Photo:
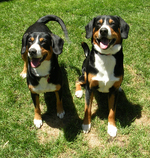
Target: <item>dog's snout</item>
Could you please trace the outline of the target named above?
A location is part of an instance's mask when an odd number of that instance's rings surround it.
[[[102,28],[100,29],[100,33],[102,36],[106,36],[108,33],[108,29],[106,28]]]
[[[31,56],[35,55],[37,52],[38,51],[34,48],[30,48],[32,49],[29,49],[29,52]]]

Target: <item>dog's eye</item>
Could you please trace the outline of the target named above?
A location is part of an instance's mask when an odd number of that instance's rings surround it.
[[[101,27],[102,25],[99,21],[97,24],[97,27]]]
[[[46,40],[42,40],[40,43],[42,44],[40,45],[45,45],[46,44]]]
[[[33,37],[29,38],[28,41],[29,43],[33,43],[34,39]]]
[[[113,21],[112,21],[108,24],[113,25],[116,23]]]

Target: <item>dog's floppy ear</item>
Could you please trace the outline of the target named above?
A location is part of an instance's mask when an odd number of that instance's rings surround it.
[[[62,53],[63,48],[64,40],[58,36],[53,34],[51,34],[52,42],[52,47],[54,54],[58,55]]]
[[[86,33],[86,37],[87,39],[92,37],[93,31],[93,26],[95,18],[93,18],[85,27]]]
[[[26,51],[27,41],[29,33],[26,33],[23,35],[22,42],[21,54],[24,54]]]
[[[121,17],[115,16],[119,19],[120,23],[120,26],[121,36],[123,39],[127,39],[128,37],[129,30],[129,26]]]

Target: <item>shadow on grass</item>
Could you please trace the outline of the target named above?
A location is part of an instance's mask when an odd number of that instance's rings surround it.
[[[140,105],[129,102],[123,90],[119,93],[119,95],[117,104],[116,113],[116,120],[119,120],[121,126],[123,127],[130,126],[132,122],[134,122],[135,119],[139,119],[141,117],[141,113],[142,107]],[[99,92],[95,92],[95,98],[98,104],[98,108],[96,112],[92,115],[92,119],[93,119],[97,116],[101,119],[107,119],[108,117],[108,94],[101,93]]]
[[[13,0],[0,0],[0,2],[6,2],[11,1]]]
[[[73,100],[69,87],[69,85],[67,77],[67,73],[65,69],[65,65],[62,65],[61,68],[61,72],[62,70],[64,84],[63,85],[63,106],[65,111],[65,115],[63,119],[59,119],[57,116],[56,107],[56,100],[55,93],[46,93],[44,96],[47,107],[47,111],[46,113],[42,115],[42,119],[51,127],[61,129],[63,129],[64,133],[64,135],[67,141],[73,141],[78,133],[81,132],[81,126],[82,122],[78,115],[74,105]]]

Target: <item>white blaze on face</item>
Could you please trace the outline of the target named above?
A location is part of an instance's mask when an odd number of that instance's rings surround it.
[[[41,48],[39,44],[38,45],[39,37],[40,36],[37,36],[35,41],[31,46],[29,49],[29,52],[32,48],[35,49],[37,51],[36,56],[36,58],[41,58],[42,57]],[[30,53],[28,53],[28,55],[31,59]]]
[[[107,38],[110,39],[111,39],[111,35],[112,36],[110,27],[106,24],[106,18],[105,21],[104,21],[102,26],[101,26],[100,30],[104,28],[108,30],[108,33]]]

